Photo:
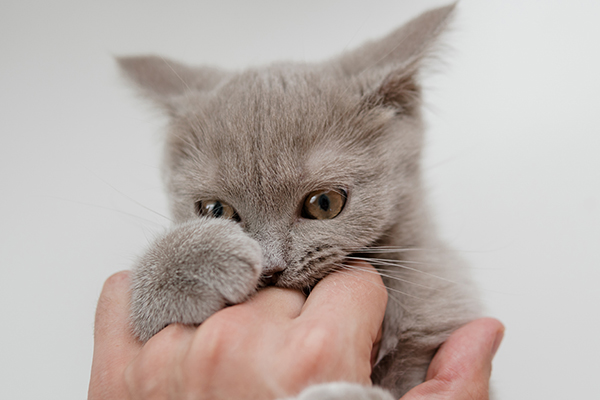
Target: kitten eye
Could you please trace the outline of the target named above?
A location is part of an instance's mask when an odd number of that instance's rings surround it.
[[[314,219],[331,219],[337,216],[342,210],[346,202],[347,195],[344,190],[323,190],[312,192],[306,197],[301,214],[303,218]]]
[[[220,218],[233,219],[239,222],[240,219],[236,211],[229,204],[222,202],[218,200],[211,200],[207,201],[198,201],[196,204],[196,209],[197,213],[201,216],[207,216],[216,218]]]

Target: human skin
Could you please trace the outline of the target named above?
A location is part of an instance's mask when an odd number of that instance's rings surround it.
[[[354,264],[360,267],[347,272],[331,274],[320,282],[307,298],[299,291],[277,288],[268,288],[261,291],[247,302],[224,309],[212,316],[197,328],[176,324],[169,325],[144,344],[132,336],[129,326],[129,272],[120,272],[110,277],[104,285],[96,313],[93,360],[88,400],[129,399],[274,399],[297,394],[307,385],[320,382],[343,381],[370,385],[372,355],[377,347],[387,299],[387,295],[380,277],[369,264]],[[502,337],[503,327],[497,320],[482,318],[456,331],[440,349],[429,368],[427,382],[413,389],[402,399],[486,399],[493,355]],[[466,397],[465,393],[475,394],[479,397]]]

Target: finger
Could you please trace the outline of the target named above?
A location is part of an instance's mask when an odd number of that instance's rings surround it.
[[[229,314],[239,314],[255,320],[260,319],[270,320],[291,319],[298,316],[306,299],[305,295],[297,290],[272,287],[267,287],[259,292],[248,301],[228,308],[223,311]]]
[[[356,327],[367,327],[373,342],[375,341],[383,320],[387,301],[387,291],[378,272],[369,264],[362,262],[348,264],[349,268],[329,275],[317,284],[307,299],[301,312],[301,318],[314,318],[338,321],[347,326],[349,321],[353,321]]]
[[[267,287],[259,292],[248,302],[244,306],[248,308],[254,309],[260,312],[264,315],[275,318],[279,317],[290,318],[294,318],[298,316],[306,300],[306,296],[298,290],[288,289],[273,287]]]
[[[197,362],[190,360],[194,367],[201,370],[206,363],[216,365],[229,355],[231,347],[239,346],[252,349],[255,344],[248,344],[255,341],[262,342],[267,332],[273,329],[282,330],[288,322],[299,314],[305,299],[303,294],[295,290],[270,287],[262,290],[246,302],[222,309],[211,316],[203,322],[197,330],[190,349],[190,354],[203,354],[202,359]],[[248,352],[243,351],[237,355],[243,355]]]
[[[442,345],[433,359],[427,374],[426,382],[410,391],[402,400],[411,400],[431,398],[427,396],[445,394],[447,399],[487,398],[493,358],[503,337],[504,327],[499,321],[491,318],[483,318],[474,321],[462,327],[452,334],[448,340]]]
[[[187,353],[193,338],[195,331],[194,327],[178,324],[171,324],[159,332],[148,341],[136,357],[124,371],[124,377],[130,393],[133,400],[141,399],[146,400],[169,398],[170,394],[177,393],[184,384],[184,374],[180,367]]]
[[[283,395],[281,382],[273,377],[280,371],[286,371],[286,366],[277,366],[273,370],[273,359],[282,359],[282,354],[287,353],[286,345],[289,323],[299,314],[305,299],[304,295],[296,290],[269,287],[262,290],[246,302],[223,309],[212,315],[200,325],[195,334],[184,364],[184,370],[197,372],[189,381],[195,392],[203,394],[204,398],[274,398],[273,393]],[[231,366],[246,366],[242,374],[231,374]],[[266,391],[272,392],[269,396],[261,392]]]
[[[89,399],[126,398],[126,388],[121,378],[124,370],[129,363],[138,353],[142,344],[134,338],[130,330],[129,321],[129,287],[130,283],[129,272],[123,271],[109,277],[105,283],[99,299],[96,314],[94,330],[94,351],[89,392]]]

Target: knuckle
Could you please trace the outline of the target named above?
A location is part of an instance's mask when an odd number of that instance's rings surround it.
[[[187,338],[191,336],[190,328],[180,324],[173,324],[164,329],[148,341],[134,360],[126,367],[123,373],[124,382],[130,393],[135,394],[135,399],[164,398],[166,393],[171,391],[176,383],[177,366],[179,361],[179,354],[186,348]]]
[[[302,356],[296,365],[298,369],[298,374],[303,375],[321,373],[324,366],[332,365],[332,361],[337,357],[338,349],[338,345],[336,340],[337,334],[330,329],[315,325],[304,328],[298,333],[298,338],[297,348],[299,349],[298,353]]]
[[[151,368],[147,362],[134,362],[127,367],[124,372],[124,378],[125,384],[131,394],[134,394],[139,397],[145,397],[149,396],[157,391],[160,380],[157,369]]]
[[[159,339],[168,343],[177,343],[181,341],[185,337],[189,334],[189,329],[186,325],[180,324],[170,324],[163,329],[155,335],[154,340]]]
[[[243,331],[243,326],[240,322],[230,318],[209,318],[200,326],[199,330],[200,334],[195,339],[198,343],[198,347],[202,354],[202,359],[205,363],[215,365],[225,358],[229,352],[231,348],[235,347],[234,343],[237,339],[236,332]]]
[[[137,377],[139,374],[136,367],[137,363],[130,363],[125,369],[123,375],[124,381],[127,388],[129,389],[130,393],[136,388],[137,384]]]

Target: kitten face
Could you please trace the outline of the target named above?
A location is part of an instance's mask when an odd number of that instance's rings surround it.
[[[207,217],[198,215],[197,203],[217,200],[235,210],[243,229],[262,246],[265,282],[286,287],[303,288],[313,285],[347,255],[378,240],[398,219],[398,215],[417,178],[421,132],[418,114],[400,114],[390,106],[371,106],[357,83],[338,78],[334,73],[303,66],[282,65],[229,77],[219,88],[210,92],[184,96],[178,99],[178,114],[173,117],[168,140],[166,174],[174,216],[178,222]],[[316,191],[333,191],[347,195],[341,213],[330,219],[306,219],[302,212],[307,196]]]
[[[423,233],[421,194],[419,180],[419,158],[421,145],[420,94],[417,75],[422,60],[444,27],[454,6],[450,5],[421,15],[384,38],[320,64],[280,64],[236,74],[210,67],[190,67],[155,56],[129,57],[118,59],[123,70],[142,92],[167,112],[171,118],[167,147],[165,175],[174,217],[178,223],[200,217],[197,204],[225,204],[228,213],[235,214],[246,233],[259,242],[263,250],[265,277],[278,273],[277,279],[267,278],[265,282],[298,288],[312,285],[346,256],[376,241],[385,243],[386,235],[395,234],[395,245],[411,245],[410,241]],[[308,195],[319,190],[334,191],[348,195],[343,210],[332,219],[304,219],[302,207]]]

